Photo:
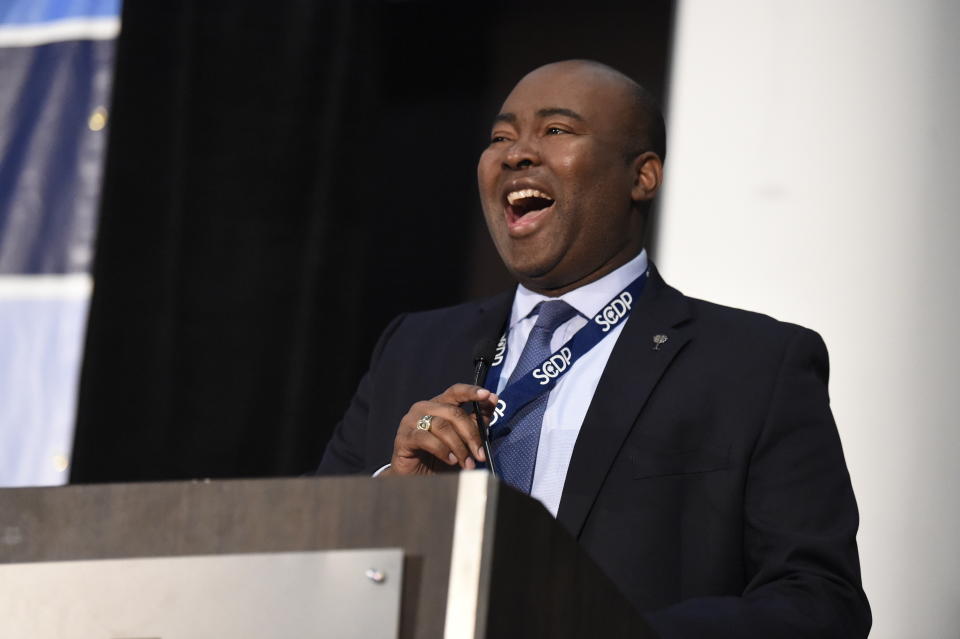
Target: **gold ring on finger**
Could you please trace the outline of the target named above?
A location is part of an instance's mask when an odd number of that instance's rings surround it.
[[[429,431],[431,428],[431,423],[434,417],[431,415],[425,415],[419,419],[416,425],[417,429],[425,431]]]

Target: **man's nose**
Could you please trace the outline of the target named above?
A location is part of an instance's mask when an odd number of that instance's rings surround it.
[[[508,149],[503,163],[505,169],[514,170],[519,170],[540,164],[539,152],[536,147],[524,138],[518,138]]]

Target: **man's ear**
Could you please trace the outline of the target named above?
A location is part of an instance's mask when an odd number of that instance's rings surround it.
[[[633,187],[631,191],[631,198],[635,201],[644,201],[652,199],[658,191],[662,183],[663,177],[663,163],[657,154],[651,151],[640,153],[632,162],[631,167],[633,171],[634,179]]]

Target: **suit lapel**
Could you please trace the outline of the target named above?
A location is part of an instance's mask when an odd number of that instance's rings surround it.
[[[651,264],[649,279],[622,332],[604,370],[578,436],[566,478],[557,518],[574,536],[578,536],[615,458],[654,387],[674,358],[690,338],[688,330],[681,325],[690,317],[690,306],[682,294],[666,285]],[[666,336],[667,340],[656,346],[654,336]]]

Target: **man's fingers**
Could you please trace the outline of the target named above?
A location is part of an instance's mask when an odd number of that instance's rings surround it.
[[[401,455],[412,457],[419,456],[419,454],[425,452],[432,456],[443,463],[451,466],[459,464],[456,456],[450,448],[445,442],[428,431],[414,430],[404,437],[405,441],[404,450],[398,451]]]
[[[485,388],[468,384],[455,384],[431,401],[417,402],[403,418],[396,436],[392,461],[400,474],[431,472],[429,467],[417,460],[425,453],[448,465],[458,465],[465,469],[476,468],[475,460],[487,462],[475,416],[466,412],[460,405],[476,403],[481,408],[481,421],[486,422],[499,400],[497,396]],[[428,429],[418,428],[418,423],[426,415],[432,416]]]
[[[454,406],[447,404],[431,403],[431,414],[435,415],[433,432],[447,443],[455,453],[464,468],[475,468],[471,458],[485,461],[482,450],[482,441],[474,417],[459,406]],[[452,442],[456,442],[462,446],[463,455],[461,458],[461,450]]]
[[[482,387],[474,385],[461,383],[455,384],[433,399],[433,401],[443,403],[459,405],[464,403],[478,401],[481,405],[488,404],[494,407],[498,400],[496,394],[492,393],[488,390]]]
[[[448,463],[456,463],[465,468],[471,457],[471,453],[468,447],[469,442],[464,442],[455,425],[442,415],[434,414],[429,431],[414,429],[413,436],[422,439],[433,437],[441,441],[453,457],[448,459]],[[434,413],[441,413],[439,409]]]
[[[476,402],[481,411],[482,422],[486,425],[499,401],[499,397],[485,388],[471,384],[459,383],[451,386],[440,395],[434,398],[434,402],[457,405]],[[472,454],[475,458],[483,462],[487,461],[482,444],[475,417],[466,415],[466,419],[455,421],[464,439],[469,443]]]
[[[483,451],[481,438],[474,418],[459,406],[435,402],[419,402],[413,406],[409,414],[411,431],[417,431],[416,422],[424,415],[431,415],[433,418],[428,432],[445,443],[454,454],[457,462],[464,468],[469,469],[475,467],[473,460],[486,461]]]

